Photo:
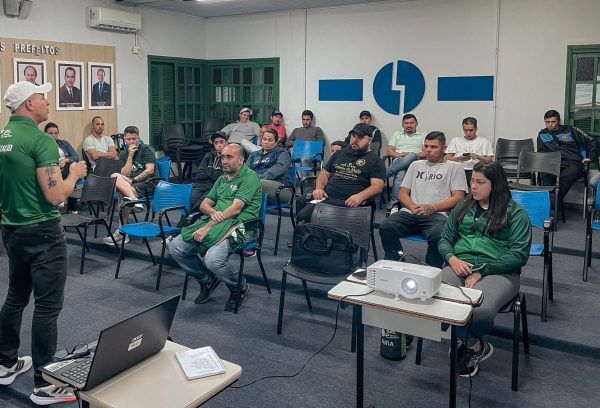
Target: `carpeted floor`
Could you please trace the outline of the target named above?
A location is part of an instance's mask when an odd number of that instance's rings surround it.
[[[495,347],[494,356],[482,364],[480,374],[473,378],[472,407],[599,407],[598,379],[600,375],[600,326],[597,313],[600,307],[600,259],[594,259],[589,282],[583,284],[581,277],[584,225],[579,211],[568,213],[568,223],[560,224],[555,239],[556,252],[554,256],[555,300],[549,304],[548,322],[541,323],[539,317],[542,259],[531,259],[522,274],[522,289],[527,295],[532,348],[530,356],[520,355],[520,391],[510,392],[512,315],[498,315],[495,333],[489,339]],[[299,281],[289,278],[282,336],[276,334],[281,268],[290,255],[285,243],[291,235],[290,221],[284,220],[279,256],[272,257],[276,217],[269,216],[263,258],[273,290],[272,296],[266,293],[255,258],[247,259],[245,266],[252,291],[245,307],[238,316],[223,311],[228,291],[221,285],[207,304],[197,306],[192,302],[198,291],[198,285],[190,280],[188,300],[181,302],[171,332],[173,340],[190,347],[211,345],[221,357],[243,366],[243,374],[237,386],[266,375],[288,375],[296,373],[308,359],[330,339],[333,334],[337,304],[326,299],[327,287],[310,286],[314,308],[311,313],[307,309]],[[95,339],[101,329],[181,291],[184,274],[168,259],[159,293],[154,290],[157,267],[151,266],[143,243],[132,241],[118,280],[113,279],[117,255],[97,239],[91,239],[84,275],[79,275],[80,248],[76,234],[68,234],[70,265],[64,308],[59,320],[59,348]],[[350,308],[339,312],[338,329],[332,344],[312,360],[300,374],[293,378],[265,380],[242,389],[227,389],[208,402],[206,407],[332,407],[355,406],[355,355],[350,352]],[[401,362],[388,361],[379,356],[379,330],[367,327],[365,346],[365,404],[380,407],[442,407],[448,404],[448,375],[447,344],[425,341],[422,366],[414,365],[414,350]],[[29,373],[19,377],[11,387],[0,387],[0,407],[33,407],[28,398],[32,388],[32,377]],[[30,354],[31,304],[23,318],[21,354]],[[0,298],[4,300],[8,278],[7,256],[2,252],[0,256]],[[468,406],[469,379],[458,379],[458,407]],[[424,259],[424,246],[408,242],[404,251]],[[377,236],[379,255],[383,253]]]

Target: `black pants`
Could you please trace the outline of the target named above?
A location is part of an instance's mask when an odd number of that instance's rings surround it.
[[[444,215],[437,213],[430,216],[415,215],[405,211],[399,211],[392,214],[380,224],[379,233],[385,253],[385,259],[396,261],[400,259],[398,252],[403,250],[401,245],[400,238],[416,235],[421,235],[428,241],[428,247],[426,255],[426,263],[431,266],[441,268],[443,264],[443,260],[439,253],[437,246],[447,219]]]
[[[312,199],[312,195],[308,194],[297,198],[296,203],[296,221],[310,223],[313,210],[314,210],[315,204],[311,204],[310,202]],[[337,206],[345,206],[345,200],[333,198],[327,198],[321,202],[323,203]]]
[[[561,161],[561,170],[559,180],[559,205],[562,205],[564,198],[572,186],[579,178],[583,176],[584,165],[578,161]],[[552,186],[556,184],[556,176],[542,172],[541,177],[541,184],[545,186]]]
[[[60,221],[58,219],[27,226],[14,228],[3,227],[2,234],[9,261],[9,285],[6,300],[0,312],[0,364],[10,367],[16,363],[20,344],[19,332],[21,327],[23,310],[28,304],[33,289],[35,306],[33,315],[31,344],[35,386],[39,387],[49,384],[42,379],[39,368],[51,361],[56,351],[57,337],[57,319],[62,309],[68,264],[66,242]]]

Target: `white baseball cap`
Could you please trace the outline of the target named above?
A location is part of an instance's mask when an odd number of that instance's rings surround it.
[[[4,96],[5,105],[10,108],[13,112],[32,95],[37,93],[44,94],[52,90],[52,84],[48,83],[38,86],[27,81],[21,81],[9,86]]]
[[[245,112],[248,112],[251,116],[252,114],[253,113],[251,109],[247,107],[243,107],[240,111],[240,115]]]

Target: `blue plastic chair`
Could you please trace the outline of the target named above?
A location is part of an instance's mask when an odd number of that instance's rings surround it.
[[[533,228],[539,229],[543,231],[543,243],[532,243],[530,251],[530,256],[539,256],[543,257],[544,261],[542,283],[542,298],[541,319],[542,323],[547,321],[547,305],[548,299],[553,301],[553,285],[552,262],[554,228],[555,219],[551,215],[550,193],[547,191],[529,191],[511,190],[512,198],[525,209],[530,219]]]
[[[324,141],[322,140],[312,141],[296,140],[293,145],[292,160],[293,166],[295,167],[296,175],[299,176],[301,171],[311,171],[316,175],[318,168],[322,163],[324,155]],[[302,161],[312,161],[313,165],[311,166],[302,166]]]
[[[240,257],[240,264],[238,272],[237,293],[236,301],[234,309],[234,314],[238,314],[241,294],[241,286],[244,269],[244,262],[246,257],[250,257],[256,255],[266,288],[268,293],[271,294],[271,288],[262,262],[261,253],[264,234],[264,228],[266,219],[267,205],[267,195],[263,193],[260,214],[260,218],[250,220],[243,223],[246,229],[253,228],[257,228],[257,233],[254,238],[250,241],[241,249],[235,251]],[[184,301],[186,297],[189,274],[187,272],[184,279],[184,285],[182,295]],[[202,214],[197,213],[193,215],[190,221],[193,222]]]
[[[158,158],[156,161],[156,167],[157,165],[159,175],[163,180],[168,182],[169,180],[170,175],[171,171],[171,165],[172,161],[171,160],[168,156],[163,156],[165,157]]]
[[[594,211],[600,211],[600,194],[598,194],[598,188],[600,185],[600,181],[595,187],[596,197],[590,197],[586,204],[586,237],[583,273],[582,278],[584,282],[587,282],[588,276],[588,269],[591,265],[592,241],[594,230],[600,230],[600,222],[596,221],[593,221],[593,217]]]
[[[150,219],[150,206],[148,206],[144,222],[123,225],[123,210],[128,207],[138,203],[147,204],[147,200],[128,201],[122,205],[120,212],[121,225],[119,229],[123,236],[121,242],[120,253],[115,275],[115,279],[118,278],[121,262],[123,258],[125,241],[126,234],[132,237],[142,238],[147,248],[154,266],[156,262],[148,242],[148,238],[161,238],[162,244],[161,256],[156,284],[156,290],[159,290],[160,282],[164,259],[164,254],[166,246],[166,237],[180,234],[181,228],[172,226],[167,213],[175,211],[179,212],[184,216],[188,216],[191,205],[192,184],[174,184],[164,181],[160,181],[157,186],[154,195],[151,208],[152,214]],[[158,221],[155,222],[156,215],[158,212]],[[163,216],[167,223],[163,224]]]

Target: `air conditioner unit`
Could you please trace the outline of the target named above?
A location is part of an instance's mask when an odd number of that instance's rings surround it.
[[[100,29],[125,32],[135,32],[141,30],[141,15],[129,12],[113,9],[101,7],[88,7],[87,23],[89,27]]]

